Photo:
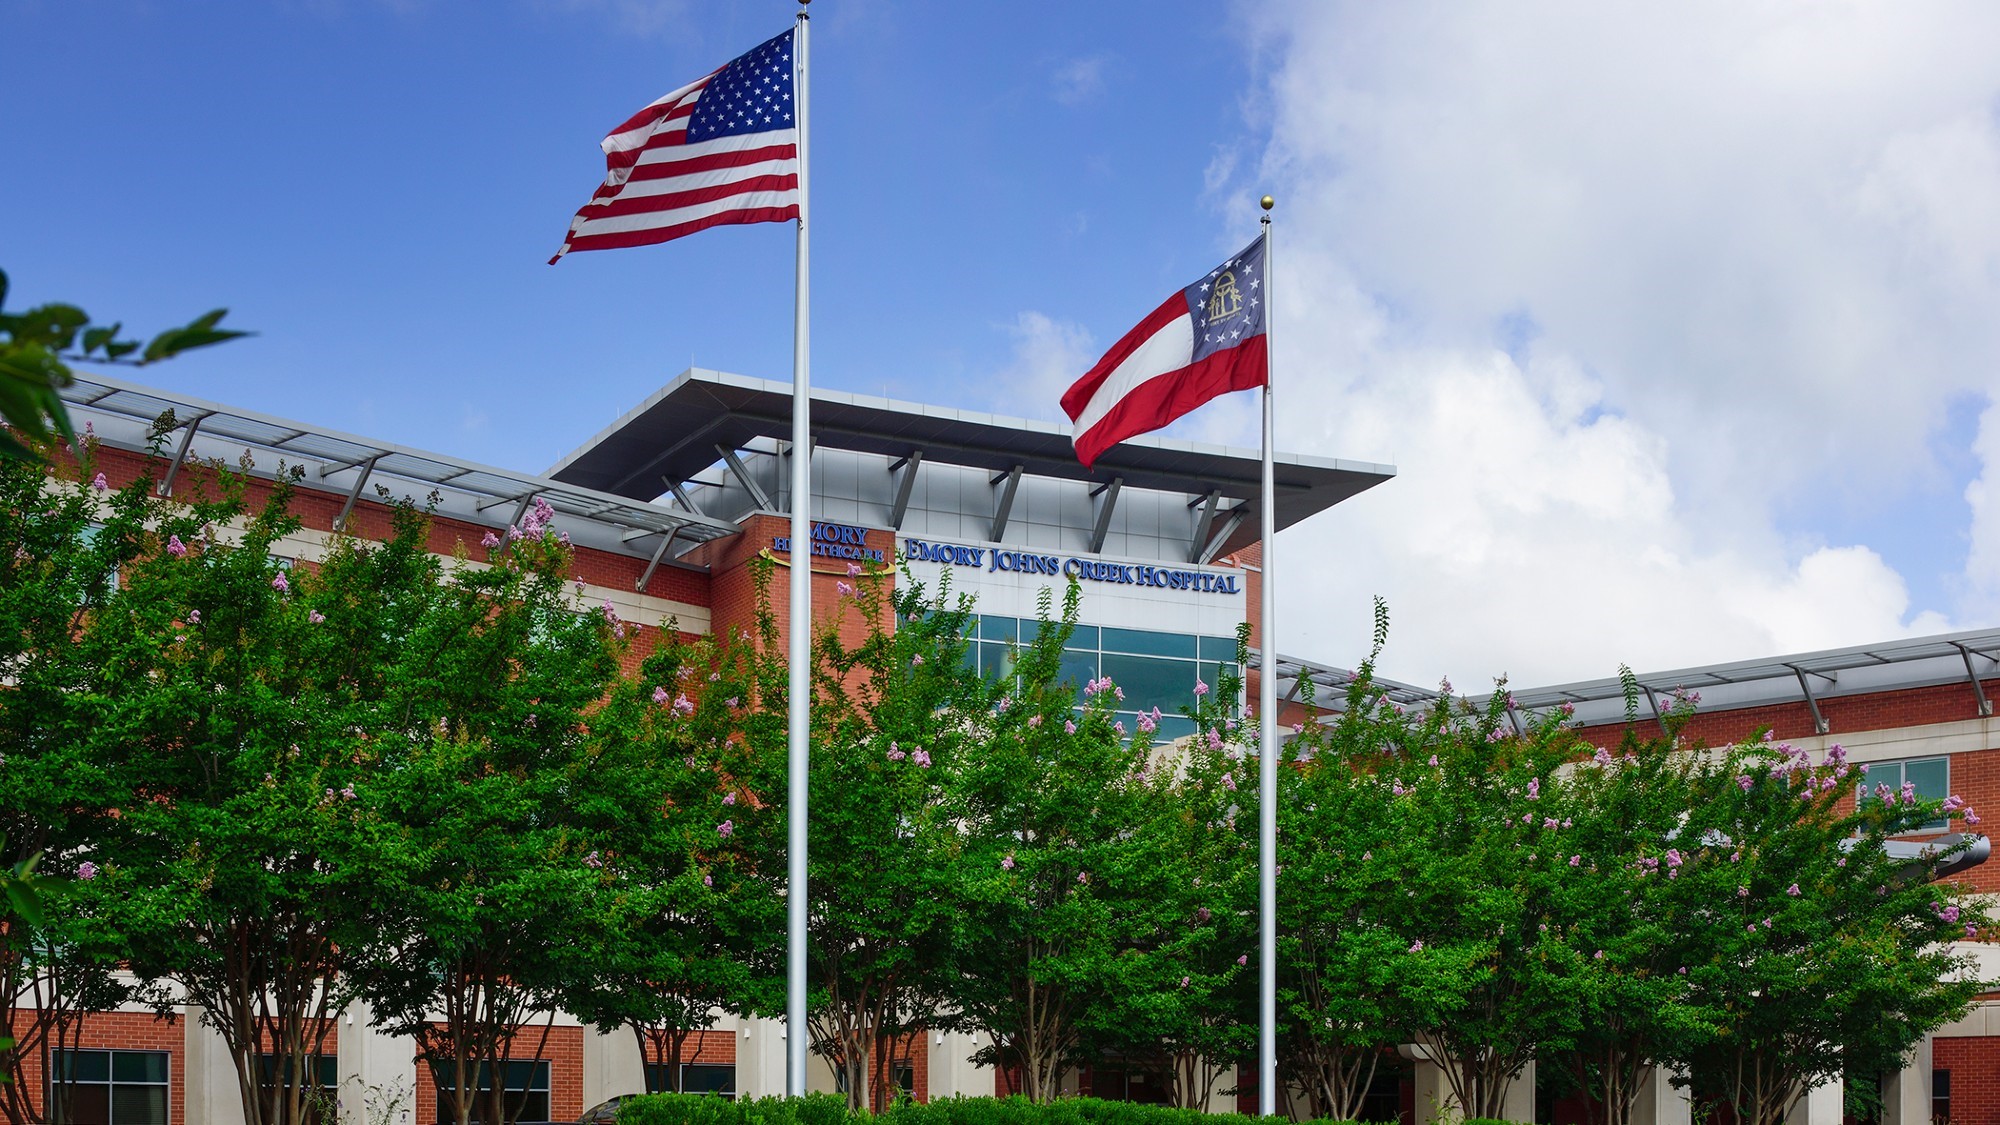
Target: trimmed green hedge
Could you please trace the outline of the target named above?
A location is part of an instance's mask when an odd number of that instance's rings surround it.
[[[1007,1098],[967,1097],[936,1100],[928,1103],[899,1102],[877,1114],[859,1113],[853,1117],[865,1125],[1214,1125],[1216,1116],[1204,1112],[1081,1097],[1063,1098],[1041,1106],[1015,1095]],[[843,1095],[814,1094],[798,1099],[771,1097],[732,1102],[712,1096],[659,1094],[633,1099],[620,1105],[618,1125],[852,1125]],[[1239,1121],[1275,1125],[1293,1125],[1284,1118],[1243,1118]]]

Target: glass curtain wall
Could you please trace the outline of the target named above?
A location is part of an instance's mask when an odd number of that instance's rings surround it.
[[[1179,712],[1193,703],[1197,681],[1215,687],[1224,670],[1236,672],[1236,638],[1144,630],[1078,625],[1064,649],[1063,673],[1081,695],[1085,682],[1107,675],[1125,694],[1118,711],[1128,730],[1135,730],[1138,716],[1158,708],[1162,714],[1157,738],[1162,741],[1194,734],[1194,724]],[[991,679],[1011,675],[1019,644],[1033,639],[1037,620],[980,614],[975,620],[966,659],[970,669]]]

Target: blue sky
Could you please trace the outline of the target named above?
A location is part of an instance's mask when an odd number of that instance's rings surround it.
[[[1284,648],[1335,663],[1358,658],[1373,594],[1387,596],[1397,623],[1385,668],[1403,679],[1539,683],[1849,644],[2000,622],[2000,417],[1993,404],[2000,358],[2000,14],[1985,4],[1863,8],[1775,0],[1687,5],[1282,0],[1113,4],[818,0],[814,23],[815,384],[1047,418],[1062,387],[1148,308],[1254,233],[1256,195],[1280,197],[1276,345],[1284,446],[1398,465],[1400,479],[1285,535]],[[146,332],[219,304],[259,337],[139,373],[183,392],[520,469],[540,470],[689,363],[773,378],[789,376],[792,233],[781,225],[720,229],[662,247],[547,258],[602,173],[597,139],[639,106],[786,27],[791,0],[0,0],[0,103],[9,110],[10,173],[0,180],[0,264],[15,282],[9,306],[63,298]],[[1254,443],[1253,402],[1223,402],[1178,427],[1192,438]]]
[[[212,397],[511,465],[542,467],[688,364],[789,378],[793,241],[788,225],[732,229],[662,247],[546,260],[603,172],[597,139],[636,108],[789,25],[797,5],[776,0],[637,9],[627,5],[492,3],[24,3],[4,0],[0,99],[37,112],[12,115],[32,172],[0,184],[0,240],[21,301],[60,296],[148,326],[220,303],[260,338],[145,377]],[[1243,139],[1244,43],[1210,4],[1155,5],[1141,22],[1107,4],[943,5],[821,0],[815,22],[814,379],[826,386],[968,402],[1006,357],[1016,309],[1041,306],[1112,333],[1205,263],[1218,232],[1202,178],[1219,145]]]

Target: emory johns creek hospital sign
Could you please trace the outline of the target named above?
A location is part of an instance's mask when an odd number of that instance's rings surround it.
[[[1202,593],[1241,594],[1238,576],[1130,563],[1115,563],[1073,556],[1066,558],[1021,551],[928,542],[914,539],[903,541],[902,556],[909,561],[938,563],[984,570],[1077,577],[1082,580]],[[886,563],[884,551],[866,546],[866,528],[823,522],[811,523],[812,556]],[[774,537],[770,549],[790,553],[791,543],[789,536]]]

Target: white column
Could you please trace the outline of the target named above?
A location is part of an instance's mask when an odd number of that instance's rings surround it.
[[[372,1023],[372,1012],[365,1002],[356,1000],[340,1018],[338,1033],[337,1066],[340,1085],[341,1125],[366,1125],[371,1119],[370,1108],[380,1111],[391,1107],[412,1112],[411,1121],[423,1116],[415,1106],[417,1067],[414,1044],[409,1038],[387,1034]],[[406,1120],[396,1114],[389,1115],[391,1120]],[[190,1113],[190,1121],[199,1120]]]
[[[1403,1044],[1398,1047],[1400,1055],[1413,1062],[1413,1115],[1417,1125],[1452,1125],[1463,1120],[1465,1116],[1457,1101],[1443,1068],[1433,1061],[1426,1048],[1418,1044]]]
[[[976,1065],[967,1060],[985,1043],[985,1037],[962,1032],[931,1032],[926,1033],[929,1044],[928,1097],[933,1100],[957,1096],[978,1097],[992,1097],[996,1089],[996,1073],[993,1067]]]
[[[586,1110],[617,1096],[646,1093],[644,1061],[637,1039],[628,1027],[618,1027],[606,1033],[586,1025],[583,1042],[583,1103]]]
[[[1238,1105],[1237,1096],[1229,1091],[1233,1090],[1241,1079],[1242,1070],[1241,1066],[1233,1066],[1224,1069],[1217,1078],[1211,1091],[1205,1107],[1206,1111],[1212,1114],[1235,1113]]]
[[[187,1005],[183,1007],[184,1088],[185,1120],[210,1125],[241,1125],[245,1119],[237,1074],[229,1051],[219,1032],[210,1025],[199,1006]]]
[[[1786,1125],[1842,1125],[1844,1108],[1843,1103],[1844,1094],[1843,1085],[1839,1078],[1834,1078],[1819,1086],[1813,1087],[1796,1104],[1786,1118]]]
[[[1933,1038],[1927,1035],[1914,1049],[1904,1068],[1884,1081],[1882,1119],[1883,1125],[1928,1125],[1931,1120],[1933,1065]]]
[[[1635,1097],[1629,1125],[1691,1125],[1691,1104],[1685,1090],[1675,1087],[1671,1080],[1671,1072],[1662,1067],[1652,1067],[1647,1070]]]
[[[1513,1122],[1536,1122],[1536,1062],[1531,1060],[1508,1081],[1503,1097],[1501,1115],[1503,1119]]]

